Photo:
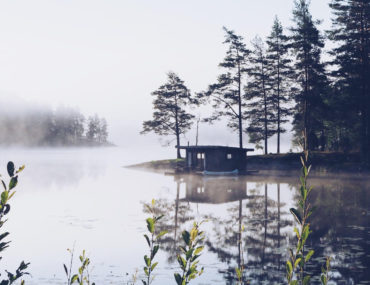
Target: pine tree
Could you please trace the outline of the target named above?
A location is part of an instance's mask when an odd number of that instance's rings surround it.
[[[330,53],[335,57],[332,63],[336,68],[332,74],[336,80],[335,85],[337,91],[336,102],[341,111],[337,119],[340,124],[341,129],[341,133],[348,133],[347,140],[350,140],[352,144],[356,145],[356,142],[360,142],[360,147],[368,163],[370,163],[370,62],[369,58],[370,54],[370,2],[367,0],[333,0],[330,5],[334,16],[332,23],[332,28],[329,32],[329,38],[335,42],[335,46]]]
[[[100,121],[99,127],[98,138],[99,143],[106,143],[108,138],[108,126],[107,122],[105,118],[101,118]]]
[[[325,112],[326,107],[323,100],[328,84],[324,70],[324,66],[321,61],[321,52],[324,45],[323,39],[319,31],[316,26],[320,23],[318,21],[314,21],[309,11],[309,3],[305,0],[296,0],[293,15],[294,26],[290,28],[292,33],[291,40],[291,44],[295,57],[295,63],[294,67],[299,85],[299,90],[296,94],[295,99],[296,103],[295,114],[293,123],[296,137],[301,137],[302,131],[307,139],[302,142],[304,150],[310,149],[314,149],[318,147],[318,135],[323,129],[323,124]]]
[[[178,75],[173,72],[169,72],[167,82],[151,94],[154,98],[153,104],[154,108],[153,116],[153,120],[144,121],[142,134],[153,132],[161,136],[175,136],[177,145],[180,146],[180,136],[186,133],[190,128],[193,123],[194,115],[190,114],[185,108],[198,103],[192,96],[189,89],[185,86],[184,81],[181,80]],[[177,147],[177,158],[181,158],[180,149]]]
[[[97,114],[93,115],[95,116],[90,116],[88,119],[87,129],[86,136],[89,142],[97,142],[97,138],[100,126],[100,120]]]
[[[225,58],[219,65],[227,71],[218,77],[218,82],[209,86],[208,90],[204,94],[206,98],[211,99],[212,105],[215,110],[211,118],[204,120],[210,122],[224,117],[228,119],[228,126],[233,130],[238,132],[239,136],[239,147],[243,149],[243,121],[245,118],[243,115],[243,109],[246,105],[246,103],[242,96],[243,84],[247,70],[246,69],[247,59],[250,52],[243,41],[243,37],[236,35],[235,32],[224,27],[225,35],[225,39],[224,43],[229,45]]]
[[[257,37],[252,41],[253,51],[250,60],[251,66],[248,70],[248,72],[250,79],[245,89],[246,97],[249,102],[248,105],[248,112],[246,112],[246,116],[250,122],[249,126],[247,129],[248,135],[249,133],[250,142],[257,143],[263,140],[264,142],[264,153],[268,154],[268,138],[272,136],[275,132],[274,119],[274,106],[271,94],[271,87],[267,72],[268,72],[266,52],[262,38]]]
[[[276,121],[277,147],[277,153],[280,153],[280,146],[281,134],[286,132],[286,129],[282,125],[290,120],[286,119],[291,115],[292,111],[289,105],[292,100],[292,94],[296,91],[292,84],[293,71],[291,65],[291,60],[289,57],[289,39],[283,32],[283,28],[278,18],[276,17],[270,34],[266,41],[268,46],[267,51],[268,71],[269,79],[271,86],[271,91],[274,104],[274,117]]]

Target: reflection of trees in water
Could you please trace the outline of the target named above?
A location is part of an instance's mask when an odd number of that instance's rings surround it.
[[[334,256],[332,263],[332,270],[337,273],[331,279],[339,284],[363,284],[359,282],[370,281],[370,273],[368,269],[370,262],[370,258],[369,254],[370,248],[369,244],[370,236],[370,211],[369,186],[364,182],[359,182],[343,183],[343,181],[336,181],[315,185],[312,192],[311,201],[316,207],[311,220],[312,228],[313,232],[310,237],[311,245],[315,250],[315,258],[310,267],[310,271],[317,276],[320,272],[320,269],[326,255]]]
[[[157,199],[154,207],[156,215],[165,215],[162,219],[158,221],[157,228],[159,232],[164,230],[168,231],[168,234],[161,238],[160,245],[161,243],[161,250],[168,252],[168,262],[172,263],[176,261],[176,254],[178,251],[178,246],[181,242],[181,232],[186,229],[186,226],[189,221],[193,221],[194,217],[191,213],[190,204],[186,201],[180,201],[179,197],[180,191],[180,181],[176,181],[176,197],[174,200],[164,199]],[[144,207],[144,212],[148,213],[146,207]]]
[[[166,215],[159,225],[161,230],[169,230],[167,237],[163,240],[162,247],[168,254],[171,264],[175,259],[175,253],[180,239],[181,232],[194,217],[191,213],[190,203],[198,203],[202,208],[202,203],[211,204],[222,204],[229,203],[225,214],[217,215],[217,211],[203,217],[211,221],[212,230],[208,232],[206,242],[208,250],[216,255],[218,260],[226,265],[224,270],[219,270],[227,284],[235,284],[235,267],[239,265],[241,253],[238,244],[240,228],[243,224],[246,229],[243,233],[244,263],[246,275],[253,285],[265,282],[269,284],[285,282],[285,264],[287,257],[287,250],[286,239],[287,227],[292,225],[293,219],[281,199],[282,190],[293,189],[293,193],[299,191],[295,180],[289,180],[279,179],[268,184],[261,182],[252,189],[247,189],[250,184],[247,180],[230,178],[224,180],[197,178],[184,179],[186,186],[186,198],[179,199],[179,180],[177,181],[176,198],[172,201],[168,199],[157,200],[158,212]],[[311,227],[313,231],[307,245],[314,248],[315,253],[307,269],[313,276],[319,276],[326,255],[334,256],[332,263],[334,275],[332,279],[336,284],[359,284],[370,279],[370,274],[367,269],[370,263],[369,250],[370,230],[369,186],[364,182],[349,182],[312,179],[310,184],[314,186],[310,202],[315,205],[316,209],[311,217]],[[289,228],[289,240],[295,243],[295,238]],[[298,195],[293,197],[294,204],[298,204]],[[283,182],[285,187],[280,187]]]
[[[279,269],[284,269],[285,259],[280,257],[282,253],[281,244],[284,238],[281,234],[281,230],[291,223],[287,220],[281,217],[288,214],[280,209],[284,206],[280,201],[280,185],[277,186],[278,200],[276,201],[269,197],[268,188],[272,186],[264,185],[257,185],[257,188],[248,190],[247,199],[234,202],[228,209],[228,215],[224,217],[213,217],[214,227],[211,237],[207,242],[208,247],[211,252],[215,253],[220,261],[227,264],[227,270],[221,272],[228,284],[232,284],[235,279],[235,267],[241,265],[241,249],[238,243],[242,227],[245,226],[245,232],[242,233],[243,238],[244,256],[244,265],[247,278],[258,283],[262,281],[277,282],[282,282],[284,279],[284,273]],[[259,188],[263,188],[260,194]]]

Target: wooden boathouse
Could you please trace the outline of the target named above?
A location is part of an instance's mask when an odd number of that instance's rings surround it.
[[[186,150],[186,165],[187,171],[196,171],[219,172],[229,172],[236,171],[240,173],[246,172],[247,168],[247,152],[255,150],[251,148],[244,148],[221,146],[180,146],[177,148]]]

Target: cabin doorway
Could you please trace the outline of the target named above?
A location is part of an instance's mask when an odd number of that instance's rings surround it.
[[[203,152],[198,152],[196,157],[197,157],[196,161],[196,165],[195,166],[196,170],[200,171],[204,171],[205,169],[205,153]]]

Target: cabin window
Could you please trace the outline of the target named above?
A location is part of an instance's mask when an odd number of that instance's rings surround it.
[[[227,159],[232,159],[232,154],[228,153],[230,154],[227,154]]]
[[[202,153],[197,153],[197,158],[200,159],[204,159],[204,154]]]
[[[203,193],[204,191],[204,187],[197,187],[197,193]]]

